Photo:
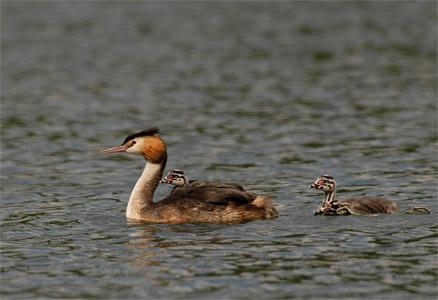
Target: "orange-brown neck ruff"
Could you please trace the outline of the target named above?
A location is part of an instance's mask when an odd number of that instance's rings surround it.
[[[147,161],[152,163],[159,164],[165,162],[167,158],[167,153],[165,145],[161,138],[160,138],[158,134],[154,134],[150,136],[146,136],[143,145],[143,155]]]

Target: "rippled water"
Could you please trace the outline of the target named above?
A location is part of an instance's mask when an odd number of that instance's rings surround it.
[[[310,298],[395,299],[437,299],[437,53],[436,2],[162,2],[22,2],[2,1],[1,60],[2,93],[1,118],[1,194],[1,299],[73,298],[144,299],[302,299]],[[159,126],[169,151],[168,168],[183,168],[192,178],[240,183],[253,192],[272,194],[281,215],[279,219],[230,225],[188,224],[174,225],[129,223],[123,213],[131,190],[145,163],[139,157],[124,155],[100,155],[97,151],[119,144],[129,132]],[[433,210],[430,215],[401,215],[318,217],[311,214],[324,195],[306,187],[323,172],[337,177],[340,198],[363,195],[384,196],[397,202],[402,209],[425,205]],[[160,186],[156,193],[157,200],[169,193],[170,186]]]

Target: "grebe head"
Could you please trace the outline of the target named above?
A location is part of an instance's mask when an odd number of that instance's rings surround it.
[[[165,183],[170,184],[180,187],[189,184],[189,180],[187,175],[184,172],[184,171],[177,169],[171,171],[166,175],[167,176],[160,181],[161,183]]]
[[[102,153],[110,153],[125,152],[138,155],[142,155],[148,161],[152,163],[159,163],[166,159],[167,155],[166,148],[163,141],[161,139],[158,134],[159,132],[158,128],[154,127],[149,129],[134,133],[127,136],[122,144],[118,146],[100,151]]]
[[[336,191],[336,183],[333,177],[329,175],[322,175],[312,184],[308,187],[321,190],[325,192],[325,196],[323,201],[318,207],[314,213],[317,214],[333,214],[333,205],[335,201]]]
[[[326,175],[321,175],[314,183],[309,186],[311,188],[322,190],[325,192],[331,192],[335,190],[336,188],[336,183],[333,177],[334,176]]]

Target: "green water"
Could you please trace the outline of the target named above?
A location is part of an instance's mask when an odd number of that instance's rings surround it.
[[[403,299],[436,299],[437,294],[437,5],[434,1],[348,2],[59,2],[1,1],[1,298],[6,299]],[[128,223],[124,215],[127,199],[145,163],[139,157],[124,155],[103,156],[97,151],[120,144],[128,133],[156,126],[160,128],[169,153],[167,170],[183,168],[191,178],[241,184],[250,191],[272,195],[281,215],[279,219],[231,225],[186,224],[178,225]],[[424,205],[432,209],[431,215],[399,215],[324,217],[311,214],[324,196],[307,186],[323,173],[337,178],[340,199],[352,196],[383,196],[397,202],[401,209]],[[158,200],[170,192],[170,186],[159,186],[155,195]]]

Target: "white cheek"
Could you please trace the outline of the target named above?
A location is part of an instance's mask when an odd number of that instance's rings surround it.
[[[141,146],[140,148],[139,144],[136,144],[132,146],[127,149],[126,152],[133,154],[142,155]]]

